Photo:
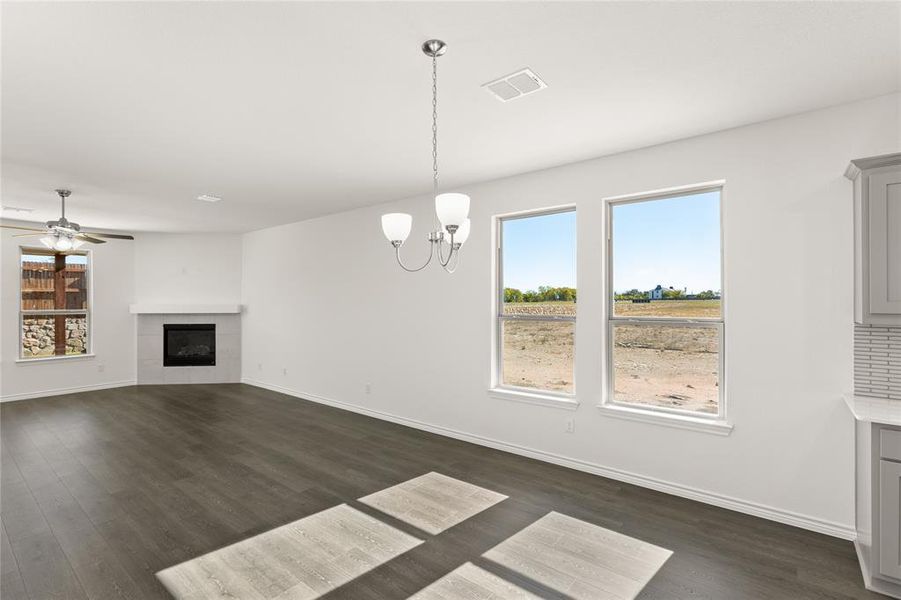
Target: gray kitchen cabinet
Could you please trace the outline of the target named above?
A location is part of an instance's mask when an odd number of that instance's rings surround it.
[[[901,462],[882,459],[880,463],[880,472],[879,485],[880,489],[879,510],[880,533],[879,542],[879,574],[901,580]]]
[[[856,539],[855,545],[866,588],[901,600],[901,401],[848,395],[845,399],[855,418],[856,473],[855,508]]]
[[[854,198],[855,282],[855,322],[866,325],[901,325],[901,153],[852,160],[844,175],[853,182]]]

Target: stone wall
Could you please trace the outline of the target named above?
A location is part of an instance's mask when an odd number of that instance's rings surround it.
[[[51,317],[28,317],[23,320],[22,337],[22,356],[26,358],[37,357],[53,356],[55,349],[55,319]],[[87,350],[87,318],[82,316],[66,316],[65,321],[66,333],[66,355],[84,354]]]

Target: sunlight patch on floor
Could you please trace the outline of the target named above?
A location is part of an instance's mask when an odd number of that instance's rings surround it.
[[[429,473],[359,499],[361,503],[365,504],[430,534],[436,535],[506,499],[505,495],[434,472]]]
[[[484,568],[468,562],[413,596],[418,600],[434,600],[450,598],[484,599],[503,598],[538,598],[556,595],[574,599],[599,600],[633,600],[671,555],[671,551],[613,531],[555,512],[551,512],[482,555]]]
[[[313,600],[419,545],[422,541],[349,506],[343,504],[298,520],[159,572],[157,577],[174,597],[180,600],[239,598],[243,600],[272,599]]]
[[[408,600],[445,600],[458,598],[488,600],[543,600],[543,596],[536,594],[469,562],[467,562],[413,596]]]

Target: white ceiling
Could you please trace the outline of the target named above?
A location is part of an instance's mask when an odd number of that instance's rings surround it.
[[[418,47],[429,36],[447,40],[450,50],[439,62],[442,173],[445,189],[892,92],[899,90],[899,3],[730,2],[714,3],[259,3],[8,3],[2,3],[2,204],[38,209],[28,217],[39,221],[57,216],[53,187],[71,186],[70,217],[88,226],[157,231],[245,231],[422,193],[430,189],[430,64]],[[524,67],[532,68],[550,88],[508,103],[500,103],[479,85]],[[223,202],[211,205],[193,199],[203,192],[223,196]]]

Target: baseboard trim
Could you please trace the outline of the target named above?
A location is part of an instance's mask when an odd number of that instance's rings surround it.
[[[137,384],[136,380],[128,380],[124,381],[110,382],[99,384],[81,386],[77,386],[65,388],[60,388],[0,396],[0,403],[47,397],[74,393],[92,391],[122,387],[133,386]]]
[[[480,436],[328,398],[314,394],[304,393],[282,386],[242,377],[241,382],[253,386],[418,429],[472,443],[566,467],[723,508],[847,540],[856,540],[855,528],[828,521],[671,482],[552,453]]]

